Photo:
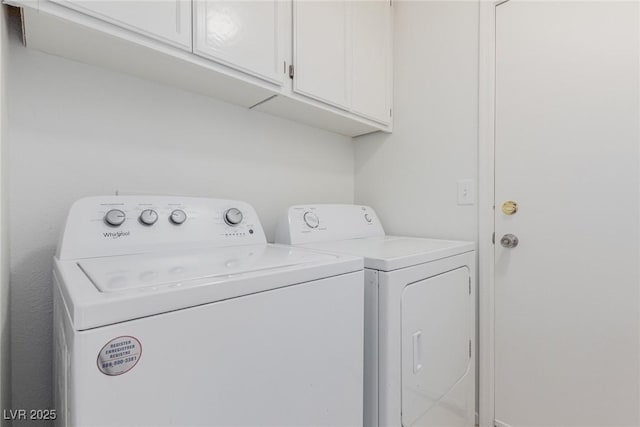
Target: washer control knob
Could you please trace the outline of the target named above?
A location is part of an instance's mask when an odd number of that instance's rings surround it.
[[[369,223],[373,222],[372,221],[372,220],[371,216],[367,213],[365,213],[364,216],[365,220]]]
[[[319,225],[319,219],[318,217],[315,213],[308,211],[306,213],[305,211],[303,218],[306,225],[310,228],[317,228]]]
[[[149,226],[153,225],[158,219],[158,215],[157,212],[151,209],[146,209],[141,212],[141,213],[139,217],[139,221],[143,224]]]
[[[182,224],[186,221],[187,217],[186,213],[182,210],[181,209],[177,209],[172,211],[169,218],[172,223],[176,225],[178,225]]]
[[[243,219],[243,215],[241,211],[239,209],[235,208],[229,208],[224,214],[224,219],[225,223],[231,226],[236,226],[241,223]]]
[[[104,217],[105,224],[115,227],[117,227],[123,224],[126,218],[124,211],[117,209],[112,209],[108,211]]]

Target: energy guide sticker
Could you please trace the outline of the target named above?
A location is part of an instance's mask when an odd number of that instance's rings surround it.
[[[142,348],[140,341],[134,337],[130,336],[122,336],[113,339],[104,345],[98,355],[97,362],[98,369],[104,374],[110,376],[115,376],[123,374],[133,369],[141,358]]]

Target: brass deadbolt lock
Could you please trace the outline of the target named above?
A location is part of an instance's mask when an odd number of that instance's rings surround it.
[[[502,204],[502,212],[507,215],[511,215],[515,214],[518,210],[518,206],[516,202],[514,201],[507,201]]]

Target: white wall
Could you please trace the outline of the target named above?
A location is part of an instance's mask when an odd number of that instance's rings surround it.
[[[8,126],[7,111],[6,82],[9,44],[8,15],[6,6],[0,6],[0,404],[5,408],[11,408],[11,379],[10,370],[11,366],[10,317],[9,303],[10,299],[9,288],[9,240],[8,217],[8,181],[7,130]],[[3,419],[3,425],[8,424]]]
[[[271,239],[277,216],[286,206],[296,203],[353,201],[353,147],[349,138],[215,101],[211,99],[120,74],[46,55],[23,47],[14,39],[9,54],[9,103],[11,258],[13,382],[13,408],[45,408],[51,406],[51,276],[54,248],[68,208],[73,201],[83,196],[120,193],[174,194],[244,199],[255,206]]]
[[[477,233],[477,206],[457,206],[457,179],[477,178],[477,149],[478,3],[474,1],[400,1],[394,2],[394,132],[390,134],[377,133],[356,138],[356,168],[355,197],[357,202],[374,206],[388,233],[475,240]]]
[[[473,179],[477,186],[478,102],[478,28],[479,6],[477,1],[401,1],[394,1],[394,132],[390,134],[377,133],[356,138],[356,163],[355,196],[356,202],[373,206],[379,215],[387,233],[452,239],[477,240],[477,205],[461,206],[457,205],[457,180],[462,179]]]

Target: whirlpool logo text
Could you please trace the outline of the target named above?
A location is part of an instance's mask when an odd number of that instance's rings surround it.
[[[116,239],[123,237],[127,237],[130,235],[130,231],[119,231],[115,232],[104,232],[103,235],[105,238],[109,238]]]

